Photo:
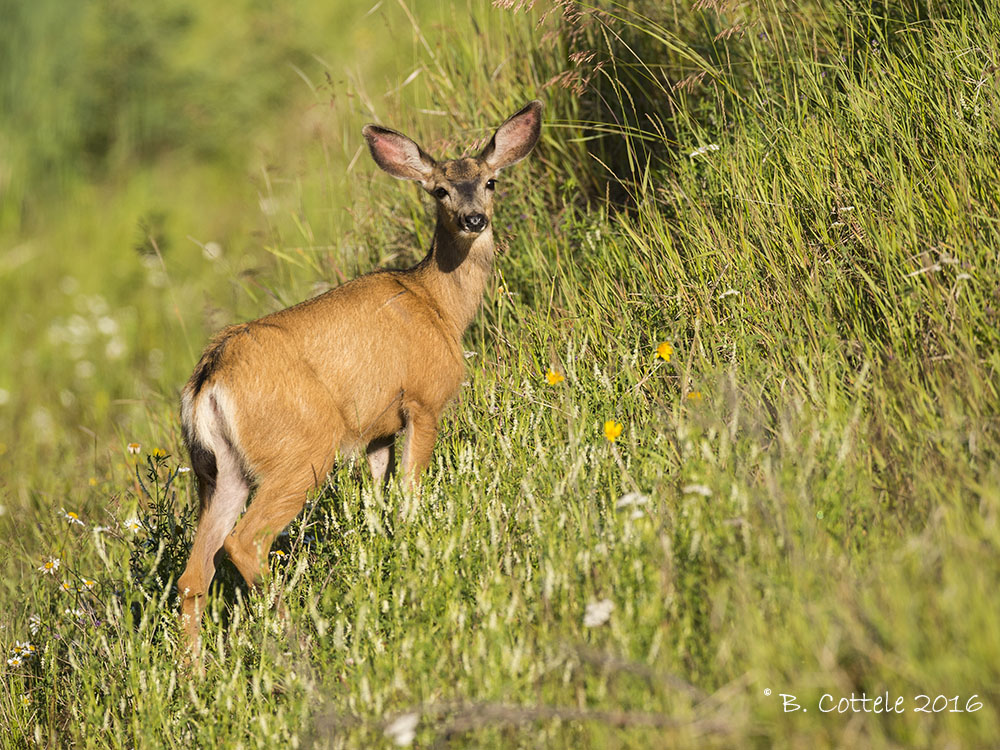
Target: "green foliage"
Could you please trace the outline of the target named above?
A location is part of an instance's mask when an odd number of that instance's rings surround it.
[[[60,54],[45,59],[31,43],[59,26],[54,4],[17,5],[0,46],[4,83],[0,135],[18,147],[0,169],[4,199],[3,315],[0,432],[4,580],[0,581],[3,642],[13,662],[0,676],[0,714],[11,745],[372,747],[404,742],[474,747],[987,747],[1000,733],[1000,631],[988,593],[1000,583],[998,236],[998,78],[989,51],[1000,48],[1000,10],[995,3],[561,3],[529,10],[474,1],[436,23],[433,8],[393,6],[338,19],[304,1],[277,11],[250,2],[222,11],[175,0],[143,11],[118,2],[82,3]],[[373,119],[409,132],[436,154],[453,154],[537,94],[547,99],[546,126],[537,152],[499,181],[497,230],[508,249],[469,335],[469,383],[447,416],[421,493],[374,487],[354,461],[344,461],[278,541],[265,590],[250,593],[224,563],[206,616],[205,676],[180,662],[174,582],[184,565],[198,499],[183,465],[174,395],[211,329],[277,308],[374,266],[413,263],[432,227],[419,193],[367,169],[358,126]],[[820,698],[856,695],[903,697],[904,713],[823,713]],[[54,163],[66,172],[61,192],[30,196],[24,186]],[[62,69],[79,70],[80,85],[68,100],[51,95]],[[350,58],[363,67],[345,81],[338,73]],[[608,419],[624,425],[614,442],[602,430]],[[781,692],[809,711],[784,712]]]

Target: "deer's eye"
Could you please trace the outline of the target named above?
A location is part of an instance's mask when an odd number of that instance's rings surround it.
[[[432,192],[438,199],[442,199],[448,196],[448,191],[443,187],[438,187]]]
[[[485,185],[486,189],[491,191],[495,189],[496,185],[496,181],[493,179],[489,179],[486,183]]]

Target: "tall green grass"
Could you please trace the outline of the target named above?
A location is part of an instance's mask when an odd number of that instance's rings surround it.
[[[63,215],[38,200],[51,225],[20,224],[5,235],[4,286],[11,291],[3,353],[24,364],[3,374],[4,506],[3,643],[30,640],[35,650],[3,672],[0,706],[9,746],[291,746],[650,747],[988,747],[1000,733],[1000,630],[989,594],[998,584],[998,190],[998,9],[994,3],[760,4],[557,3],[529,9],[472,2],[439,24],[422,9],[387,5],[352,23],[359,51],[384,27],[406,41],[394,59],[344,81],[307,23],[292,24],[287,46],[304,56],[247,100],[270,113],[266,92],[302,85],[282,107],[288,126],[271,114],[227,156],[192,159],[116,146],[132,155],[94,186],[75,186]],[[507,247],[479,316],[467,336],[470,382],[448,414],[422,493],[377,492],[358,464],[344,462],[279,541],[266,594],[248,594],[229,565],[222,566],[205,633],[210,650],[203,679],[179,663],[174,584],[193,534],[193,483],[179,447],[175,395],[210,329],[285,305],[379,264],[404,265],[420,258],[433,222],[417,192],[378,176],[360,151],[359,124],[370,118],[404,130],[441,155],[481,138],[528,97],[548,100],[544,138],[530,160],[502,176],[496,229]],[[902,698],[903,713],[821,711],[860,693]],[[55,247],[80,247],[80,262],[51,261],[60,278],[31,266]],[[223,77],[226,68],[197,61],[198,74]],[[37,570],[52,555],[61,561],[55,576]],[[623,425],[614,442],[604,435],[608,419]],[[132,246],[129,264],[108,249]],[[806,711],[785,711],[781,693]]]

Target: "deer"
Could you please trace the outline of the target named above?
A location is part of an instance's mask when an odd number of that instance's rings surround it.
[[[189,649],[198,652],[201,618],[219,554],[224,551],[252,590],[259,588],[267,572],[267,559],[274,540],[303,509],[309,493],[325,481],[337,458],[364,450],[375,482],[389,482],[395,466],[395,436],[406,433],[401,466],[405,491],[417,490],[420,475],[430,462],[442,412],[459,390],[466,373],[462,337],[480,307],[497,252],[493,232],[493,208],[498,172],[524,159],[534,147],[541,132],[542,101],[533,100],[502,123],[478,155],[437,161],[403,133],[370,123],[361,130],[375,164],[391,176],[419,184],[436,201],[436,225],[429,250],[420,262],[406,270],[375,270],[310,299],[252,321],[225,327],[210,340],[181,394],[181,418],[183,437],[197,482],[200,512],[187,565],[177,582],[181,603],[181,621]]]

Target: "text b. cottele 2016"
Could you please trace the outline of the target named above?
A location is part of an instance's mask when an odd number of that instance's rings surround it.
[[[984,707],[977,694],[969,697],[939,695],[934,697],[923,694],[914,696],[913,705],[909,706],[905,696],[893,695],[888,691],[871,697],[864,693],[857,695],[853,691],[849,697],[843,696],[839,698],[825,692],[817,702],[817,709],[822,713],[871,713],[875,714],[890,713],[904,713],[910,710],[919,713],[974,713]],[[798,695],[779,693],[784,713],[807,712],[808,708],[798,703]],[[765,691],[765,695],[769,695],[771,691]]]

